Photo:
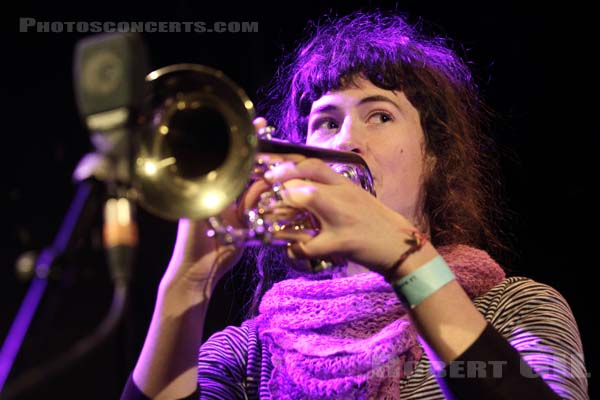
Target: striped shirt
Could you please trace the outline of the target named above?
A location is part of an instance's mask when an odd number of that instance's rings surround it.
[[[587,399],[587,380],[579,332],[570,307],[561,294],[551,287],[523,277],[513,277],[505,280],[482,296],[474,300],[475,305],[492,327],[510,343],[527,363],[561,398],[578,400]],[[211,336],[200,348],[198,378],[201,399],[261,399],[268,393],[268,382],[273,368],[268,350],[262,347],[253,321],[249,320],[237,327],[231,326]],[[402,398],[408,400],[427,399],[445,399],[439,384],[431,370],[428,358],[424,355],[412,373],[400,381]],[[522,369],[515,385],[523,383],[529,378]],[[456,381],[450,372],[443,380],[453,387],[452,380]],[[516,380],[502,379],[506,385],[514,385]],[[495,366],[502,368],[501,362]]]

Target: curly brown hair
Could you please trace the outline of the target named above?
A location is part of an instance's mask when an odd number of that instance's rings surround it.
[[[485,249],[493,255],[506,249],[499,237],[497,221],[502,214],[497,195],[498,172],[493,142],[483,131],[487,109],[481,100],[468,65],[450,47],[447,40],[438,37],[428,38],[407,22],[403,15],[376,12],[358,12],[342,17],[328,17],[320,24],[312,25],[308,40],[304,42],[284,61],[273,82],[264,93],[269,100],[263,104],[266,118],[276,126],[284,139],[304,144],[306,137],[308,116],[312,103],[327,92],[346,88],[357,77],[363,77],[382,89],[402,91],[419,113],[425,136],[425,151],[436,158],[435,166],[424,182],[423,214],[428,220],[432,243],[436,246],[459,243]],[[255,253],[258,269],[257,287],[248,315],[255,315],[262,295],[277,281],[290,276],[290,271],[280,250],[266,247]]]

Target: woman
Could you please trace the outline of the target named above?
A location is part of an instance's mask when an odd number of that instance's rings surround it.
[[[258,256],[259,280],[251,317],[239,327],[229,327],[200,344],[208,302],[219,278],[240,259],[241,251],[205,240],[206,222],[181,220],[173,256],[160,285],[154,316],[142,352],[122,397],[127,398],[340,398],[438,399],[445,398],[587,398],[587,391],[579,332],[567,303],[555,289],[525,278],[507,278],[501,268],[483,249],[499,248],[489,217],[493,207],[492,188],[486,178],[488,144],[479,131],[480,104],[466,64],[438,40],[424,39],[400,17],[359,13],[330,21],[301,46],[281,70],[271,92],[270,119],[289,140],[332,149],[356,152],[365,159],[374,177],[376,196],[372,196],[318,160],[288,155],[264,177],[269,184],[281,184],[280,196],[285,205],[309,210],[319,221],[320,233],[314,237],[299,237],[286,256],[295,259],[319,258],[336,255],[348,260],[346,267],[304,276],[287,267],[286,259],[265,248]],[[266,187],[265,182],[252,185],[241,206],[249,207]],[[222,214],[226,221],[239,226],[239,211],[233,206]],[[265,119],[256,120],[258,130],[266,125]]]

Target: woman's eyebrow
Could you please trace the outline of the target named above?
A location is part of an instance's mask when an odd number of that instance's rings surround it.
[[[374,96],[369,96],[362,99],[358,102],[358,106],[373,102],[386,102],[394,106],[398,111],[402,113],[403,111],[399,105],[394,101],[386,96],[380,95],[372,95]],[[326,104],[311,110],[310,115],[329,112],[338,110],[338,106],[331,104]]]
[[[327,104],[318,107],[312,110],[311,109],[310,115],[314,114],[321,113],[329,112],[338,110],[338,107],[332,104]]]
[[[386,102],[393,105],[398,111],[402,113],[403,111],[397,103],[391,99],[385,96],[381,95],[372,95],[374,96],[369,96],[364,98],[359,101],[358,105],[362,105],[367,103],[376,102]]]

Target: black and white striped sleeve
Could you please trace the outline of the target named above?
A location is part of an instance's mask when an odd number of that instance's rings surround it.
[[[490,324],[480,339],[457,360],[461,365],[470,363],[474,365],[483,361],[486,366],[497,367],[496,373],[487,374],[485,379],[447,379],[447,383],[457,392],[488,391],[486,398],[519,398],[534,393],[540,393],[536,398],[551,398],[558,397],[571,400],[588,400],[586,370],[584,362],[582,345],[577,324],[568,303],[560,293],[550,286],[527,279],[519,278],[510,278],[502,288],[480,299],[479,304],[485,310]],[[553,391],[553,395],[540,386],[543,381]]]
[[[245,380],[248,349],[248,338],[249,334],[247,326],[242,325],[241,327],[228,327],[214,334],[199,348],[198,381],[201,399],[247,399]]]
[[[512,303],[507,305],[505,313],[507,320],[513,319],[511,323],[507,323],[503,332],[512,346],[519,352],[521,356],[544,381],[563,399],[583,400],[588,399],[587,388],[587,378],[582,345],[579,330],[571,309],[564,297],[555,289],[547,285],[530,280],[525,280],[513,285],[508,289],[511,293],[508,297],[512,299]]]

